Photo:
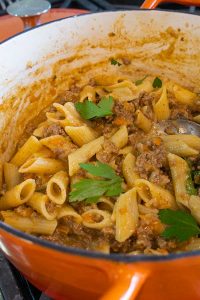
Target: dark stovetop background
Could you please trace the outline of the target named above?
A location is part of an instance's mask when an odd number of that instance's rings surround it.
[[[30,284],[0,253],[0,300],[48,300],[50,299]],[[93,12],[109,10],[130,9],[139,9],[139,7],[143,1],[139,0],[100,0],[49,0],[51,3],[53,8],[74,8],[85,9],[89,10]],[[162,4],[159,8],[163,9],[194,13],[196,14],[200,14],[200,8],[192,7],[187,7],[179,5],[173,4]],[[5,13],[0,4],[0,15],[4,15]]]

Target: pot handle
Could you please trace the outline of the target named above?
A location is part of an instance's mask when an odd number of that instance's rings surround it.
[[[114,283],[111,287],[100,299],[101,300],[134,300],[149,275],[149,271],[143,269],[139,270],[135,266],[133,267],[130,265],[124,265],[120,267]]]
[[[184,5],[193,6],[200,6],[200,1],[198,0],[145,0],[142,5],[141,8],[148,9],[152,9],[156,8],[159,4],[167,2],[168,3],[175,3]]]

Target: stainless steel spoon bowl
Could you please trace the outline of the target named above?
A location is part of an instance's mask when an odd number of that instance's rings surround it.
[[[195,135],[200,137],[200,124],[199,124],[195,122],[183,119],[178,119],[176,120],[170,120],[162,121],[158,124],[160,124],[160,129],[165,132],[171,134],[188,134]]]

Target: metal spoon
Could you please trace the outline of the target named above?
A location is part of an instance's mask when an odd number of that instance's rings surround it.
[[[195,135],[200,137],[200,124],[199,124],[195,122],[184,119],[178,119],[176,120],[170,120],[162,121],[159,123],[161,131],[172,134],[188,134]]]
[[[22,0],[12,3],[7,7],[7,11],[9,15],[20,17],[23,22],[24,26],[24,30],[26,30],[30,28],[40,24],[40,16],[45,13],[48,12],[51,7],[51,4],[46,0]]]

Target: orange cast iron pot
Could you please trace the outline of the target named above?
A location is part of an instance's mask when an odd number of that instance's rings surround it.
[[[109,255],[60,246],[19,231],[12,228],[0,221],[0,249],[5,255],[31,283],[54,299],[59,300],[99,299],[104,300],[128,300],[132,299],[143,300],[155,300],[159,299],[166,300],[200,300],[200,251],[175,254],[171,254],[167,256],[122,255],[114,254]],[[2,50],[6,49],[5,58],[8,57],[10,48],[16,49],[16,55],[18,59],[21,55],[18,47],[18,42],[23,43],[29,38],[36,46],[38,50],[33,50],[34,55],[39,55],[40,47],[49,31],[49,32],[64,36],[65,32],[62,27],[65,23],[69,26],[75,27],[71,22],[77,25],[80,17],[84,26],[89,26],[88,24],[100,19],[101,15],[106,18],[112,18],[119,12],[94,14],[53,22],[29,31],[20,35],[1,44],[0,49],[0,58]],[[5,80],[9,74],[12,74],[11,69],[13,67],[13,72],[19,72],[22,64],[26,65],[29,53],[33,47],[29,43],[25,44],[28,50],[17,61],[15,66],[11,66],[7,60],[7,67],[0,65],[0,69],[3,75],[3,70],[10,71],[5,74]],[[165,16],[165,21],[174,14],[175,18],[182,18],[179,14],[158,12],[135,11],[126,13],[135,15],[135,18],[147,16],[150,12],[154,18]],[[146,0],[142,8],[152,8],[164,1],[155,0]],[[188,4],[199,4],[198,0],[176,1],[176,2]],[[51,39],[45,41],[46,48],[52,48]],[[69,29],[66,39],[71,34]],[[88,33],[83,30],[82,35]],[[195,16],[189,16],[191,20]],[[102,26],[108,26],[106,22]],[[92,29],[89,34],[93,34]]]

